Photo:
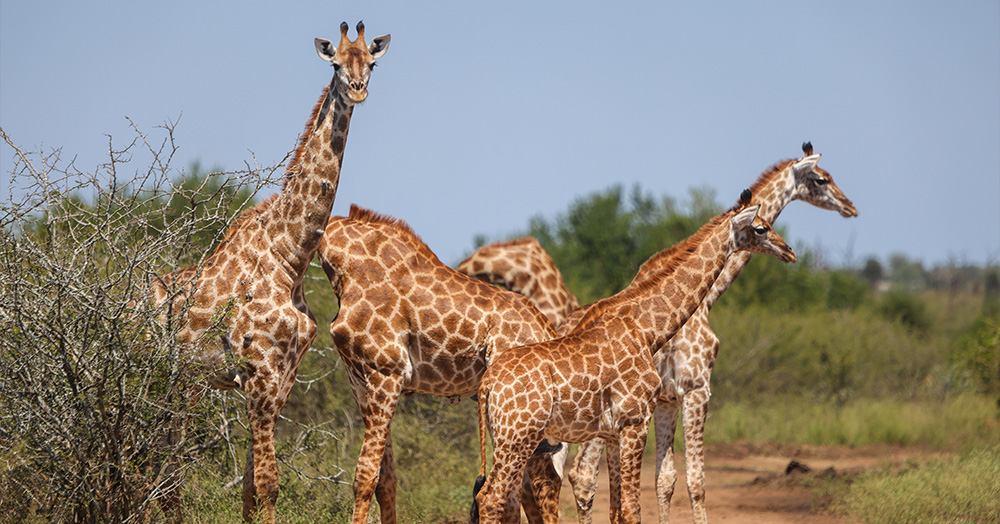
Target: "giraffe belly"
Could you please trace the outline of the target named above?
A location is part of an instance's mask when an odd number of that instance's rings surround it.
[[[603,399],[603,395],[592,394],[578,395],[575,402],[568,402],[562,401],[553,409],[553,413],[545,432],[545,436],[565,442],[585,442],[596,438],[613,439],[616,435],[611,405]]]
[[[476,394],[485,369],[485,363],[480,358],[470,361],[449,359],[445,361],[439,360],[431,362],[414,362],[412,378],[404,386],[404,393],[421,393],[449,397],[470,397]]]

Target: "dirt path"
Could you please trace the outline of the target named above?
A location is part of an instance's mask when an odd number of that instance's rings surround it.
[[[886,463],[899,463],[912,458],[928,459],[933,455],[923,450],[884,446],[858,448],[764,445],[744,443],[711,446],[707,448],[706,496],[710,521],[734,524],[829,524],[854,523],[851,519],[824,512],[825,501],[820,500],[804,486],[807,481],[803,476],[853,475],[867,468]],[[654,486],[655,456],[648,455],[643,464],[641,501],[643,522],[657,522],[657,508]],[[671,506],[671,522],[688,523],[693,521],[683,473],[683,456],[677,456],[679,474]],[[594,505],[594,524],[609,523],[606,466],[602,464],[598,492]],[[562,511],[561,523],[577,524],[577,514],[568,481],[564,481],[560,500]],[[786,474],[786,469],[792,460],[805,465],[810,471]]]

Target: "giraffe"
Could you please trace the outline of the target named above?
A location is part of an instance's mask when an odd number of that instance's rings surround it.
[[[559,270],[552,259],[535,238],[528,237],[519,239],[495,243],[480,247],[458,265],[457,270],[468,275],[506,288],[523,295],[530,301],[557,327],[564,322],[569,315],[580,307],[578,300],[567,288]]]
[[[274,442],[275,424],[295,380],[297,368],[316,335],[316,323],[304,299],[302,279],[317,249],[336,194],[349,125],[354,106],[367,98],[367,85],[376,59],[384,55],[390,42],[390,35],[376,37],[370,46],[365,45],[363,23],[356,24],[357,39],[350,41],[346,22],[340,25],[341,38],[337,48],[328,40],[315,38],[316,53],[334,66],[335,75],[315,106],[287,169],[281,191],[238,217],[214,251],[197,266],[181,269],[153,279],[153,302],[181,311],[179,339],[198,348],[200,360],[216,367],[225,366],[228,355],[240,359],[239,367],[211,376],[207,386],[219,389],[243,388],[246,395],[251,437],[243,483],[243,518],[249,522],[259,513],[263,522],[274,522],[274,509],[278,494],[278,481]],[[170,495],[170,505],[176,505],[176,495]],[[179,510],[173,510],[176,520],[180,520]]]
[[[704,453],[703,437],[710,395],[709,381],[720,343],[709,325],[708,315],[711,308],[749,262],[752,252],[741,252],[731,257],[709,293],[686,323],[668,343],[665,350],[657,352],[655,361],[663,386],[654,412],[657,458],[656,488],[660,523],[669,523],[670,506],[676,475],[673,457],[673,444],[678,412],[683,407],[686,479],[695,524],[707,523],[705,500]],[[820,208],[837,211],[844,217],[858,216],[856,208],[835,183],[828,172],[817,166],[821,155],[814,154],[811,142],[805,142],[802,147],[805,156],[801,159],[779,161],[763,172],[751,187],[754,202],[760,205],[760,216],[772,224],[786,205],[795,200],[802,200]],[[588,524],[592,521],[591,510],[596,487],[597,468],[603,445],[599,439],[581,444],[567,474],[573,487],[581,524]],[[643,282],[678,253],[671,248],[654,255],[640,267],[633,283]],[[571,328],[581,312],[569,320],[559,331]]]
[[[395,523],[396,478],[390,429],[391,422],[400,394],[426,393],[456,400],[474,395],[487,364],[508,348],[553,338],[556,332],[549,321],[523,296],[474,279],[445,266],[405,222],[353,205],[348,217],[330,217],[319,250],[320,261],[341,306],[330,327],[332,338],[346,369],[352,390],[366,425],[354,481],[355,502],[353,523],[366,523],[373,495],[379,503],[381,521],[385,524]],[[555,507],[559,501],[543,499],[543,503]],[[545,454],[535,460],[546,460]]]
[[[552,259],[535,238],[527,237],[493,244],[480,247],[458,265],[457,270],[475,278],[498,285],[523,295],[543,313],[555,327],[559,327],[571,313],[580,307],[579,301],[567,288],[560,272]],[[567,445],[552,455],[552,461],[530,461],[523,477],[521,502],[529,523],[557,523],[559,518],[558,505],[539,503],[535,496],[536,491],[542,501],[558,501],[563,473],[569,449]]]
[[[612,507],[619,505],[624,522],[639,522],[638,483],[642,450],[660,383],[652,355],[676,332],[704,298],[732,253],[746,250],[773,255],[785,262],[794,262],[795,254],[758,214],[759,205],[750,205],[750,190],[744,190],[738,205],[715,217],[685,241],[675,262],[658,274],[592,306],[574,330],[560,338],[504,351],[487,369],[479,388],[479,421],[481,466],[471,518],[472,522],[496,522],[508,501],[516,498],[515,489],[529,454],[542,439],[550,438],[565,442],[584,442],[598,437],[610,440],[609,468],[620,469],[620,486],[612,486]],[[494,441],[493,467],[486,478],[486,433],[488,429]]]

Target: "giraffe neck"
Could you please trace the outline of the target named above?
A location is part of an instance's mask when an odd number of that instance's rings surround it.
[[[674,267],[665,269],[638,284],[642,288],[649,288],[636,298],[636,319],[642,337],[653,351],[661,347],[679,330],[707,296],[733,253],[733,240],[730,219],[732,214],[727,212],[711,222],[704,231],[704,235],[698,238],[701,231],[685,242],[697,242],[688,256],[680,255],[674,262]]]
[[[340,173],[350,122],[354,106],[339,92],[336,75],[326,92],[318,112],[314,112],[314,121],[310,125],[312,132],[306,137],[286,176],[284,188],[267,210],[262,220],[266,224],[278,225],[271,234],[272,250],[287,262],[287,267],[298,279],[304,274],[316,251],[332,209],[339,183]]]
[[[795,199],[795,182],[791,166],[795,162],[788,162],[784,168],[766,180],[761,180],[761,184],[754,191],[754,202],[760,204],[758,215],[772,225],[786,205]],[[728,260],[723,270],[716,279],[709,292],[706,296],[701,307],[705,308],[706,312],[711,309],[721,296],[732,284],[749,262],[752,257],[752,253],[748,251],[741,251],[732,255]]]

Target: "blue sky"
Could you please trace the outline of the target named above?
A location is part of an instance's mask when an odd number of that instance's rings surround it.
[[[175,169],[187,169],[193,161],[229,169],[276,163],[290,151],[332,70],[314,53],[313,37],[337,38],[339,22],[365,20],[368,38],[391,32],[392,44],[372,76],[369,99],[355,111],[334,214],[345,214],[352,202],[406,220],[446,263],[454,264],[471,251],[476,234],[497,240],[525,229],[531,216],[555,217],[575,200],[618,183],[684,200],[692,187],[715,189],[719,202],[728,206],[768,165],[800,154],[800,143],[812,140],[823,166],[858,207],[860,216],[851,220],[795,202],[779,218],[794,248],[819,248],[833,265],[901,252],[927,264],[1000,262],[1000,1],[800,2],[527,2],[462,3],[364,2],[31,2],[0,0],[0,126],[22,149],[57,148],[81,170],[92,171],[107,158],[108,136],[119,147],[132,138],[126,116],[155,137],[162,123],[177,120]],[[12,150],[0,146],[0,192],[8,199]]]

